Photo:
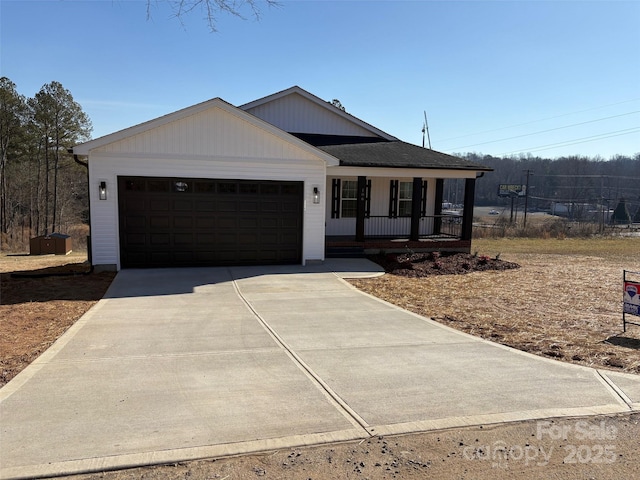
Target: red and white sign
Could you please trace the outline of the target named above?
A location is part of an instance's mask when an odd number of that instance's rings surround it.
[[[636,282],[624,281],[624,292],[623,296],[624,308],[624,312],[627,313],[640,316],[640,283]]]

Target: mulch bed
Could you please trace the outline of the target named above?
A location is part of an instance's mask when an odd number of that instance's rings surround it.
[[[430,253],[418,253],[373,255],[368,258],[383,267],[387,273],[400,276],[416,278],[434,275],[456,275],[470,273],[476,271],[482,271],[495,270],[500,271],[521,268],[517,263],[500,260],[499,258],[491,258],[485,255],[475,255],[463,253],[449,253],[434,252]]]

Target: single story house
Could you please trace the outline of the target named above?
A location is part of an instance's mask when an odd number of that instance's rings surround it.
[[[73,147],[73,154],[88,161],[91,229],[90,246],[91,264],[106,269],[179,266],[305,263],[323,261],[325,256],[397,249],[470,251],[475,180],[491,169],[456,157],[406,143],[296,86],[238,107],[216,98]],[[442,208],[444,179],[465,179],[464,209],[460,216],[443,214]]]

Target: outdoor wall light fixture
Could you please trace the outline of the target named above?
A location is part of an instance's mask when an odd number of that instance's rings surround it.
[[[106,181],[101,181],[99,184],[99,199],[102,200],[106,200],[107,198],[107,194]]]
[[[319,204],[320,202],[320,197],[319,188],[316,186],[314,186],[313,189],[313,203],[315,204]]]

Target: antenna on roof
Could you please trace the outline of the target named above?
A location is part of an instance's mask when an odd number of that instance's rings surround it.
[[[426,111],[424,111],[424,121],[422,130],[423,136],[422,146],[424,149],[425,145],[425,133],[428,140],[428,145],[430,150],[431,148],[431,143],[429,133]]]

